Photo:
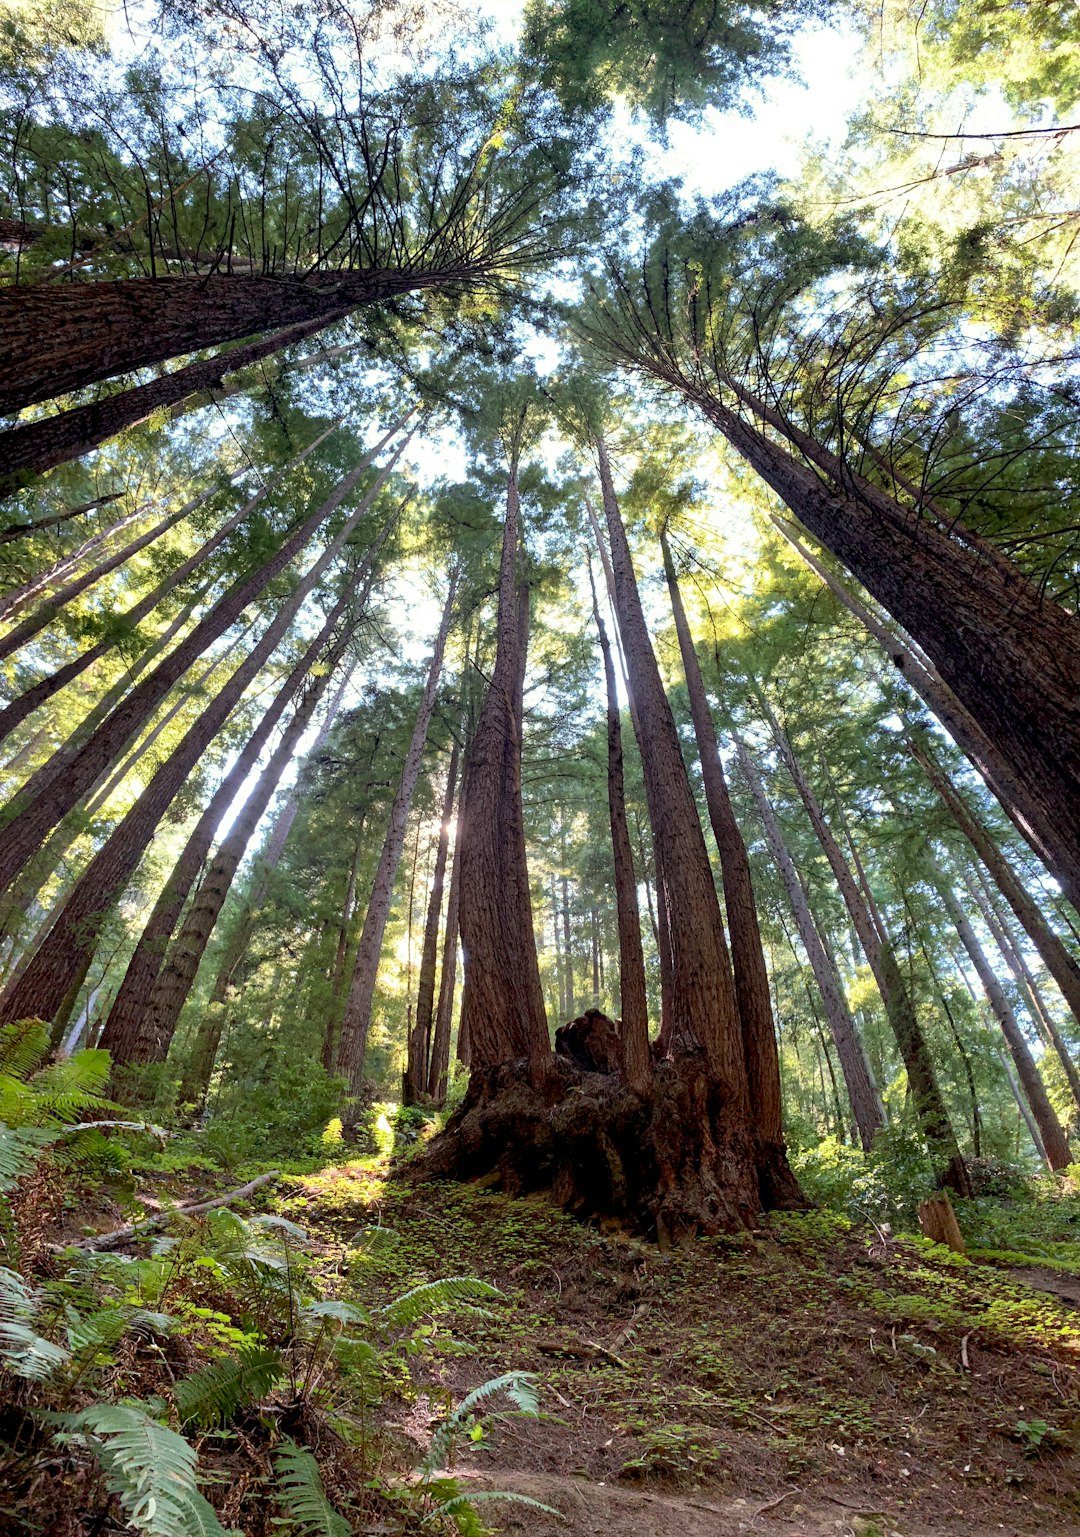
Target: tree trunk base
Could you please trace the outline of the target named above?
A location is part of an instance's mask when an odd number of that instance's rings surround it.
[[[772,1150],[768,1178],[759,1178],[752,1127],[727,1109],[696,1053],[657,1063],[651,1095],[644,1099],[629,1088],[620,1074],[591,1072],[565,1055],[552,1056],[539,1080],[523,1060],[472,1073],[466,1097],[445,1128],[407,1168],[409,1179],[483,1180],[515,1196],[542,1193],[559,1206],[583,1219],[608,1221],[669,1246],[695,1235],[745,1230],[757,1225],[764,1198],[772,1205],[805,1205],[781,1148]]]

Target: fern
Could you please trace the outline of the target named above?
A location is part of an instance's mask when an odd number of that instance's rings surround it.
[[[421,1467],[422,1476],[431,1474],[445,1465],[454,1436],[460,1432],[479,1404],[498,1393],[505,1392],[520,1413],[529,1417],[536,1417],[539,1413],[539,1404],[534,1385],[535,1376],[529,1373],[511,1372],[489,1380],[472,1390],[437,1428]]]
[[[299,1537],[351,1537],[352,1526],[332,1505],[327,1497],[317,1462],[311,1453],[301,1448],[293,1441],[286,1439],[273,1458],[277,1477],[277,1502],[285,1518],[284,1525]]]
[[[284,1373],[284,1362],[277,1351],[260,1347],[250,1347],[235,1357],[215,1362],[176,1383],[174,1399],[181,1425],[185,1429],[195,1425],[203,1430],[228,1423],[242,1405],[256,1401],[266,1395]]]
[[[475,1503],[494,1500],[511,1502],[524,1505],[562,1520],[562,1512],[529,1496],[510,1491],[486,1490],[472,1490],[466,1493],[457,1492],[431,1510],[423,1519],[422,1524],[426,1525],[449,1517],[454,1519],[464,1537],[481,1537],[488,1529],[481,1524],[473,1508]]]
[[[0,1027],[0,1078],[9,1078],[22,1083],[41,1062],[48,1052],[49,1026],[41,1020],[31,1018],[10,1023]]]
[[[0,1120],[0,1192],[9,1190],[20,1180],[33,1170],[42,1147],[54,1139],[54,1134],[36,1127],[13,1127]]]
[[[417,1285],[380,1310],[380,1315],[390,1329],[408,1328],[439,1308],[476,1299],[494,1299],[502,1295],[494,1286],[473,1277],[450,1277]]]
[[[107,1051],[85,1049],[51,1064],[32,1075],[24,1087],[32,1093],[32,1103],[28,1106],[34,1118],[33,1124],[58,1127],[73,1120],[86,1109],[100,1110],[110,1104],[104,1094],[110,1070],[110,1057]]]
[[[101,1403],[55,1419],[61,1426],[56,1438],[67,1443],[85,1443],[101,1465],[109,1492],[118,1498],[132,1528],[148,1537],[227,1537],[212,1507],[198,1491],[195,1450],[185,1439],[134,1405],[113,1405]]]
[[[43,1380],[68,1361],[68,1351],[39,1334],[36,1326],[40,1311],[40,1298],[15,1271],[0,1266],[0,1364],[13,1375],[30,1380]]]

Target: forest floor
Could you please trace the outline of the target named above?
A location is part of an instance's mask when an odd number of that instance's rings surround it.
[[[538,1200],[516,1200],[476,1187],[394,1185],[382,1166],[368,1162],[332,1168],[279,1185],[272,1207],[308,1229],[329,1289],[375,1306],[424,1281],[452,1275],[480,1276],[503,1293],[483,1316],[453,1313],[431,1326],[399,1396],[382,1408],[403,1465],[427,1445],[437,1418],[481,1381],[511,1370],[537,1374],[542,1419],[503,1417],[455,1449],[453,1472],[467,1488],[514,1491],[555,1507],[556,1517],[523,1505],[484,1503],[483,1519],[499,1532],[575,1537],[722,1537],[738,1533],[870,1537],[1080,1532],[1080,1280],[1051,1266],[1012,1271],[963,1260],[919,1240],[901,1240],[821,1211],[773,1217],[760,1231],[735,1238],[703,1239],[673,1251],[584,1227]],[[359,1228],[385,1229],[380,1241],[355,1244]]]

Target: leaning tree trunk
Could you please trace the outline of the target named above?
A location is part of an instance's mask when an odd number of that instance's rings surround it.
[[[246,503],[188,558],[172,571],[148,594],[119,618],[125,628],[132,631],[172,592],[209,558],[242,523],[278,482],[294,469],[340,425],[340,417],[287,465],[278,475],[267,480]],[[115,646],[115,637],[109,636],[90,647],[25,691],[0,711],[0,740],[4,739],[19,723]]]
[[[233,626],[250,603],[284,570],[355,487],[361,475],[384,445],[397,433],[401,424],[397,422],[353,471],[342,480],[328,498],[282,541],[274,555],[255,571],[238,581],[214,608],[107,717],[56,777],[46,776],[37,793],[21,792],[14,815],[0,833],[0,888],[7,888],[32,856],[49,830],[73,808],[119,753],[135,729],[148,718],[172,686],[211,643]],[[379,479],[384,481],[401,451],[400,445]]]
[[[319,633],[290,672],[269,708],[262,716],[237,759],[198,820],[163,887],[133,953],[113,1003],[103,1031],[102,1042],[115,1062],[163,1060],[165,1053],[151,1028],[150,1005],[165,959],[165,955],[187,899],[201,871],[220,824],[250,775],[277,725],[333,635],[338,622],[350,602],[347,595],[332,610]]]
[[[390,299],[397,295],[483,278],[484,272],[466,261],[456,268],[317,272],[302,280],[223,274],[11,285],[0,289],[0,414],[8,414],[126,372],[278,328],[308,325],[310,334],[356,308]]]
[[[621,718],[611,649],[594,588],[592,594],[594,615],[603,662],[607,703],[607,788],[613,855],[614,884],[619,943],[621,1027],[620,1031],[624,1073],[631,1088],[640,1095],[648,1094],[653,1079],[648,1032],[648,1006],[636,878],[626,814]]]
[[[0,544],[7,543],[59,525],[120,500],[123,492],[113,492],[83,503],[67,506],[59,512],[46,517],[19,524],[10,524],[0,529]]]
[[[927,1041],[892,944],[863,897],[788,740],[768,705],[762,700],[776,743],[830,866],[876,982],[906,1071],[917,1115],[932,1156],[939,1165],[939,1179],[961,1196],[971,1196],[970,1180],[936,1076]]]
[[[176,940],[159,971],[147,1009],[144,1028],[152,1044],[153,1060],[165,1060],[183,1007],[247,846],[324,694],[334,670],[340,664],[352,636],[351,626],[329,653],[324,669],[309,683],[293,715],[228,834],[213,857],[193,899]]]
[[[426,1094],[430,1071],[438,943],[454,801],[456,791],[460,745],[455,737],[448,768],[436,854],[425,924],[424,939],[418,980],[415,1023],[409,1037],[407,1063],[403,1093],[404,1103],[415,1104]]]
[[[99,529],[74,550],[64,555],[51,566],[29,578],[20,587],[11,589],[0,598],[0,622],[12,619],[39,594],[62,580],[77,568],[84,558],[145,516],[152,504],[143,501],[104,529]]]
[[[781,1081],[768,978],[747,851],[729,798],[713,720],[665,532],[661,537],[663,559],[701,766],[708,812],[720,860],[736,990],[755,1129],[759,1141],[758,1168],[765,1185],[762,1198],[767,1208],[802,1201],[797,1188],[784,1188],[784,1181],[792,1178],[787,1161],[783,1132]]]
[[[864,602],[847,588],[804,544],[793,526],[774,514],[772,522],[841,603],[879,643],[895,668],[934,714],[983,779],[1017,829],[1041,861],[1054,874],[1054,862],[1048,830],[1039,824],[1039,812],[1026,789],[977,720],[926,662]]]
[[[1022,572],[1002,557],[961,541],[865,482],[845,491],[843,469],[834,458],[801,433],[787,435],[835,481],[832,487],[758,428],[709,397],[691,392],[701,409],[809,530],[861,582],[924,651],[939,674],[997,748],[1017,784],[1026,787],[1028,820],[1046,839],[1053,870],[1076,905],[1080,906],[1080,821],[1075,812],[1080,783],[1080,621],[1041,594]]]
[[[328,322],[321,316],[245,345],[228,350],[162,374],[156,379],[70,410],[19,424],[0,435],[0,497],[9,495],[47,470],[80,457],[161,409],[175,406],[193,394],[219,385],[224,376],[269,356],[323,328]]]
[[[856,1022],[851,1014],[841,979],[820,935],[810,907],[809,896],[785,842],[780,826],[756,767],[741,737],[733,731],[741,771],[758,809],[772,856],[783,882],[803,946],[820,993],[864,1151],[869,1152],[876,1134],[885,1124],[885,1113]]]
[[[1080,1072],[1022,952],[988,884],[981,879],[981,872],[977,872],[977,880],[967,879],[966,885],[986,925],[1011,972],[1018,988],[1026,999],[1032,1017],[1044,1040],[1052,1046],[1058,1056],[1075,1103],[1080,1107]]]
[[[1080,1022],[1080,966],[1049,927],[1036,904],[1014,872],[995,840],[969,807],[948,777],[930,755],[927,743],[918,743],[909,735],[907,739],[910,750],[937,791],[954,820],[988,871],[1055,981],[1075,1018]]]
[[[973,966],[1004,1036],[1025,1096],[1039,1131],[1040,1140],[1051,1170],[1066,1168],[1072,1161],[1071,1151],[1063,1129],[1050,1103],[1040,1074],[1009,1001],[949,881],[935,870],[935,884]]]
[[[47,937],[26,969],[0,996],[0,1021],[25,1017],[51,1018],[83,953],[92,948],[111,907],[130,878],[166,810],[251,683],[290,628],[300,608],[345,545],[390,470],[386,468],[278,610],[262,637],[191,727],[74,886]],[[359,477],[356,471],[342,485]]]
[[[337,1064],[338,1071],[347,1078],[353,1094],[360,1090],[382,945],[410,809],[434,707],[456,597],[458,576],[456,571],[451,573],[446,599],[410,744],[406,755],[368,905],[343,1016]]]

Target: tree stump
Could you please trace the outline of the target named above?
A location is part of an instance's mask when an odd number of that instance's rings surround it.
[[[934,1243],[945,1245],[955,1252],[962,1254],[966,1253],[965,1243],[947,1191],[942,1190],[920,1204],[918,1212],[920,1228],[923,1234]]]
[[[623,1069],[623,1053],[619,1026],[599,1009],[590,1008],[582,1015],[557,1029],[555,1037],[555,1054],[569,1058],[585,1071],[607,1074],[619,1072]]]

